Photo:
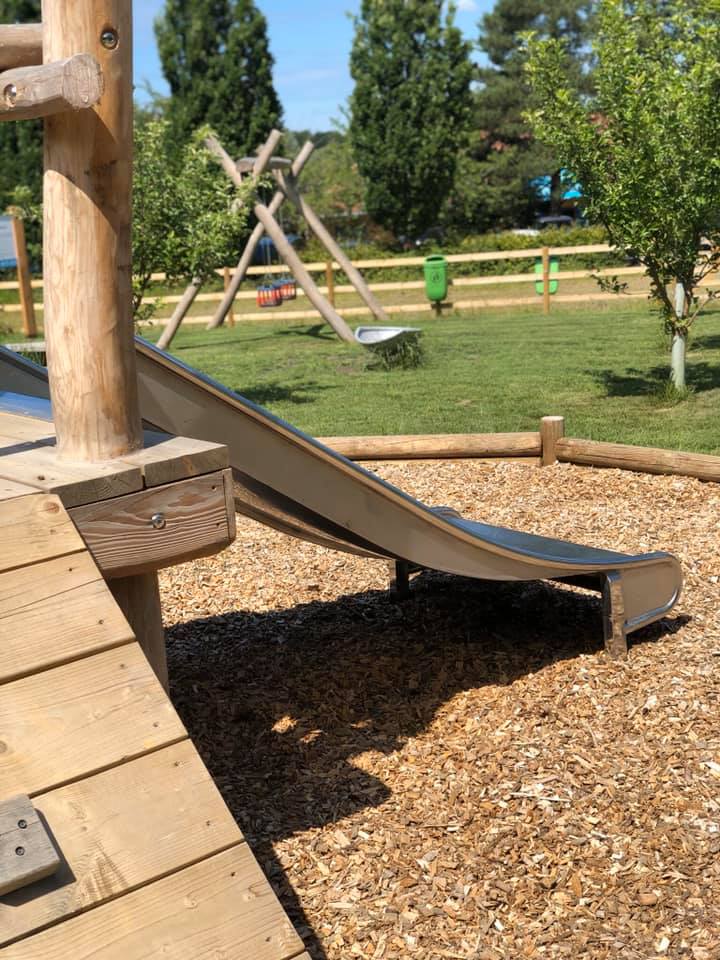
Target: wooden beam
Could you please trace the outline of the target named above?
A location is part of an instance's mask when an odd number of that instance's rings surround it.
[[[21,67],[5,71],[0,74],[0,121],[34,119],[90,108],[100,100],[103,90],[103,79],[99,63],[89,54],[77,54],[66,59],[37,66]]]
[[[44,255],[45,263],[45,321],[52,400],[60,455],[69,459],[97,461],[118,457],[142,446],[133,342],[131,264],[132,103],[132,4],[120,0],[78,0],[70,5],[62,0],[43,0],[44,61],[62,60],[81,49],[97,59],[105,79],[105,92],[100,102],[90,109],[50,116],[45,125]]]
[[[540,433],[523,433],[452,435],[337,437],[319,438],[321,442],[351,460],[440,459],[499,457],[538,457],[541,453]]]
[[[686,476],[713,482],[720,482],[720,457],[704,454],[595,441],[570,438],[564,438],[557,441],[556,446],[558,460],[579,465],[621,469],[647,473]]]
[[[32,288],[32,281],[28,257],[24,221],[18,217],[12,216],[11,222],[16,258],[19,291],[23,321],[23,334],[27,337],[33,337],[37,336],[37,330]]]
[[[10,24],[0,25],[0,70],[6,70],[11,68],[31,66],[42,64],[43,58],[43,27],[41,23],[34,24]]]

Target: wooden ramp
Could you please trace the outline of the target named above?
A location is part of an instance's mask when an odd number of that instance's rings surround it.
[[[54,876],[0,897],[0,954],[4,960],[282,960],[309,957],[259,867],[58,497],[0,478],[0,777],[0,802],[19,794],[29,794],[60,854],[62,865]]]

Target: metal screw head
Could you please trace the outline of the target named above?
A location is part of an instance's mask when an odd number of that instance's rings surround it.
[[[116,30],[108,27],[102,31],[100,39],[101,43],[105,48],[110,50],[114,49],[118,46],[119,38]]]
[[[17,824],[19,829],[26,829],[27,827],[27,821],[23,819],[20,819]]]
[[[5,86],[3,90],[3,96],[8,105],[14,105],[17,97],[17,88],[15,84],[10,83]]]
[[[21,846],[18,846],[15,850],[15,854],[20,857],[24,856],[25,854],[25,848]]]
[[[166,519],[163,514],[158,512],[152,516],[150,521],[151,525],[154,529],[159,530],[166,528]]]

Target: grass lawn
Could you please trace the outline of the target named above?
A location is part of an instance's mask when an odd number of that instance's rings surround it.
[[[253,322],[209,332],[198,326],[182,328],[171,348],[177,356],[312,434],[323,435],[510,431],[536,429],[543,414],[565,415],[568,435],[720,454],[720,309],[700,319],[688,359],[688,380],[694,391],[689,400],[673,405],[663,399],[662,388],[667,378],[668,349],[657,319],[643,301],[613,304],[590,304],[584,309],[558,306],[547,319],[535,308],[456,314],[436,320],[427,314],[402,318],[402,322],[422,327],[427,361],[421,369],[385,371],[367,369],[367,353],[342,345],[326,326]],[[157,338],[158,327],[145,331],[149,339]]]

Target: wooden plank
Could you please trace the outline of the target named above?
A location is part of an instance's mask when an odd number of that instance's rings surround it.
[[[31,890],[0,899],[0,947],[49,925],[100,904],[242,842],[243,837],[191,742],[186,741],[36,798],[34,804],[47,823],[64,860],[61,872]]]
[[[0,434],[0,474],[3,478],[31,484],[44,492],[57,494],[65,506],[74,506],[128,493],[143,488],[142,473],[138,467],[119,461],[104,463],[83,464],[59,459],[53,439],[27,441]],[[0,431],[6,417],[0,415]]]
[[[357,460],[428,459],[460,458],[464,457],[541,456],[540,433],[529,433],[396,436],[339,437],[319,438],[320,442],[350,459]]]
[[[30,799],[24,795],[18,795],[0,803],[0,898],[55,874],[60,866],[60,857]]]
[[[303,954],[303,945],[287,919],[247,845],[241,844],[221,854],[49,929],[5,947],[2,960],[137,960],[161,957],[184,960],[288,960]]]
[[[557,441],[556,446],[557,457],[559,461],[598,467],[613,468],[658,474],[664,474],[686,476],[714,482],[720,482],[720,457],[704,454],[577,439],[565,438]]]
[[[23,792],[33,795],[90,774],[184,738],[185,730],[137,644],[131,644],[0,686],[0,796]]]
[[[84,544],[74,525],[66,513],[57,497],[43,494],[36,490],[27,495],[5,500],[0,504],[0,540],[4,546],[0,554],[0,573],[21,566],[84,550]],[[4,489],[11,495],[15,483],[0,479],[0,490]],[[4,462],[0,458],[0,470]],[[17,484],[19,490],[23,485]]]
[[[86,552],[57,558],[0,574],[0,683],[133,641],[133,635],[130,627],[110,595],[91,556]]]
[[[28,485],[0,477],[0,504],[4,501],[14,499],[39,493],[38,488],[33,488]]]
[[[232,542],[223,470],[215,473],[76,508],[70,514],[105,578],[128,576],[154,570],[218,552]]]
[[[221,445],[191,438],[173,437],[163,433],[145,430],[144,435],[144,448],[122,458],[122,461],[141,468],[147,488],[221,470],[229,466],[229,457],[227,448]]]

